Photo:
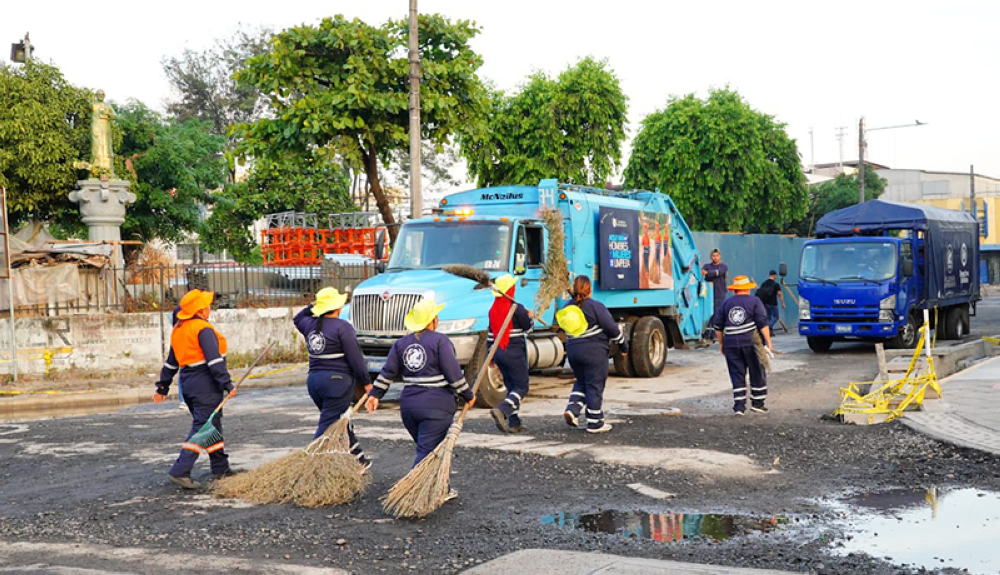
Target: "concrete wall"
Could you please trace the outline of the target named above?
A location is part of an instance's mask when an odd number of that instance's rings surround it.
[[[158,373],[163,361],[163,352],[169,344],[171,314],[148,313],[104,314],[93,313],[44,318],[16,318],[15,323],[20,373],[45,374],[45,353],[51,352],[53,370],[77,369],[88,370],[126,371],[132,369]],[[262,309],[231,309],[213,311],[210,320],[227,339],[229,353],[258,353],[272,340],[277,342],[276,349],[292,350],[302,346],[302,339],[292,324],[292,318],[298,310],[289,308],[266,308]],[[0,373],[11,373],[9,319],[2,319],[0,326]]]
[[[788,275],[785,279],[785,283],[793,286],[798,283],[799,263],[801,248],[806,239],[779,235],[737,234],[694,232],[695,241],[705,263],[710,262],[709,255],[713,249],[720,249],[722,261],[728,265],[730,282],[736,275],[748,275],[759,284],[767,279],[768,272],[772,269],[778,271],[779,264],[783,262],[788,265]],[[781,319],[791,331],[798,325],[798,308],[786,291],[785,296],[787,308],[781,311]],[[797,299],[798,293],[791,289]]]

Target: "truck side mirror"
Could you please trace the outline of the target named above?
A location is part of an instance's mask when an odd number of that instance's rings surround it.
[[[901,272],[902,276],[907,277],[913,276],[914,270],[914,264],[912,259],[907,258],[902,260],[901,265]]]
[[[375,266],[377,273],[381,273],[385,272],[386,268],[386,262],[382,260],[377,260]]]
[[[374,248],[374,253],[376,261],[382,261],[385,249],[385,236],[386,232],[383,230],[378,233]]]
[[[779,264],[779,275],[783,278],[787,276],[788,272],[786,263],[783,262]]]

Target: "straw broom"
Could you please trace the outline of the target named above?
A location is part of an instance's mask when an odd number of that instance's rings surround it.
[[[541,282],[536,296],[534,317],[541,317],[555,299],[561,297],[563,293],[570,290],[569,274],[564,245],[565,241],[565,233],[563,225],[563,216],[561,210],[545,207],[541,212],[543,223],[548,233],[548,244],[545,261],[543,265]]]
[[[444,440],[414,468],[394,485],[382,500],[384,510],[395,517],[422,518],[433,512],[444,503],[449,492],[450,479],[453,451],[467,414],[473,402],[467,402],[448,432]],[[494,343],[478,374],[471,391],[474,397],[498,349]],[[502,333],[509,327],[517,306],[512,305],[499,332]]]
[[[215,483],[212,489],[217,498],[237,498],[261,504],[293,503],[302,507],[318,507],[336,505],[349,502],[362,494],[370,484],[371,477],[357,459],[350,452],[348,431],[351,417],[359,411],[367,398],[366,394],[360,401],[349,409],[319,437],[304,448],[242,474],[227,478]]]

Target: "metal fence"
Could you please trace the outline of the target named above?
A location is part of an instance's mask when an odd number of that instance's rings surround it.
[[[172,310],[187,291],[197,289],[214,291],[216,308],[255,308],[302,305],[311,301],[318,290],[324,287],[334,287],[344,293],[378,272],[371,261],[339,262],[327,260],[318,265],[286,267],[227,263],[193,264],[145,267],[107,268],[79,268],[79,286],[68,290],[65,285],[36,289],[31,300],[15,295],[16,313],[20,316],[55,316],[78,313],[113,311],[125,313],[165,310]]]

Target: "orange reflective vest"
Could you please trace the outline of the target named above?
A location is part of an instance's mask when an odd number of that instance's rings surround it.
[[[194,366],[205,364],[206,360],[198,339],[198,335],[204,328],[211,328],[215,333],[219,342],[219,352],[223,357],[227,352],[227,343],[225,337],[208,322],[199,318],[192,318],[181,322],[178,326],[174,328],[171,337],[171,345],[174,355],[179,367]]]

